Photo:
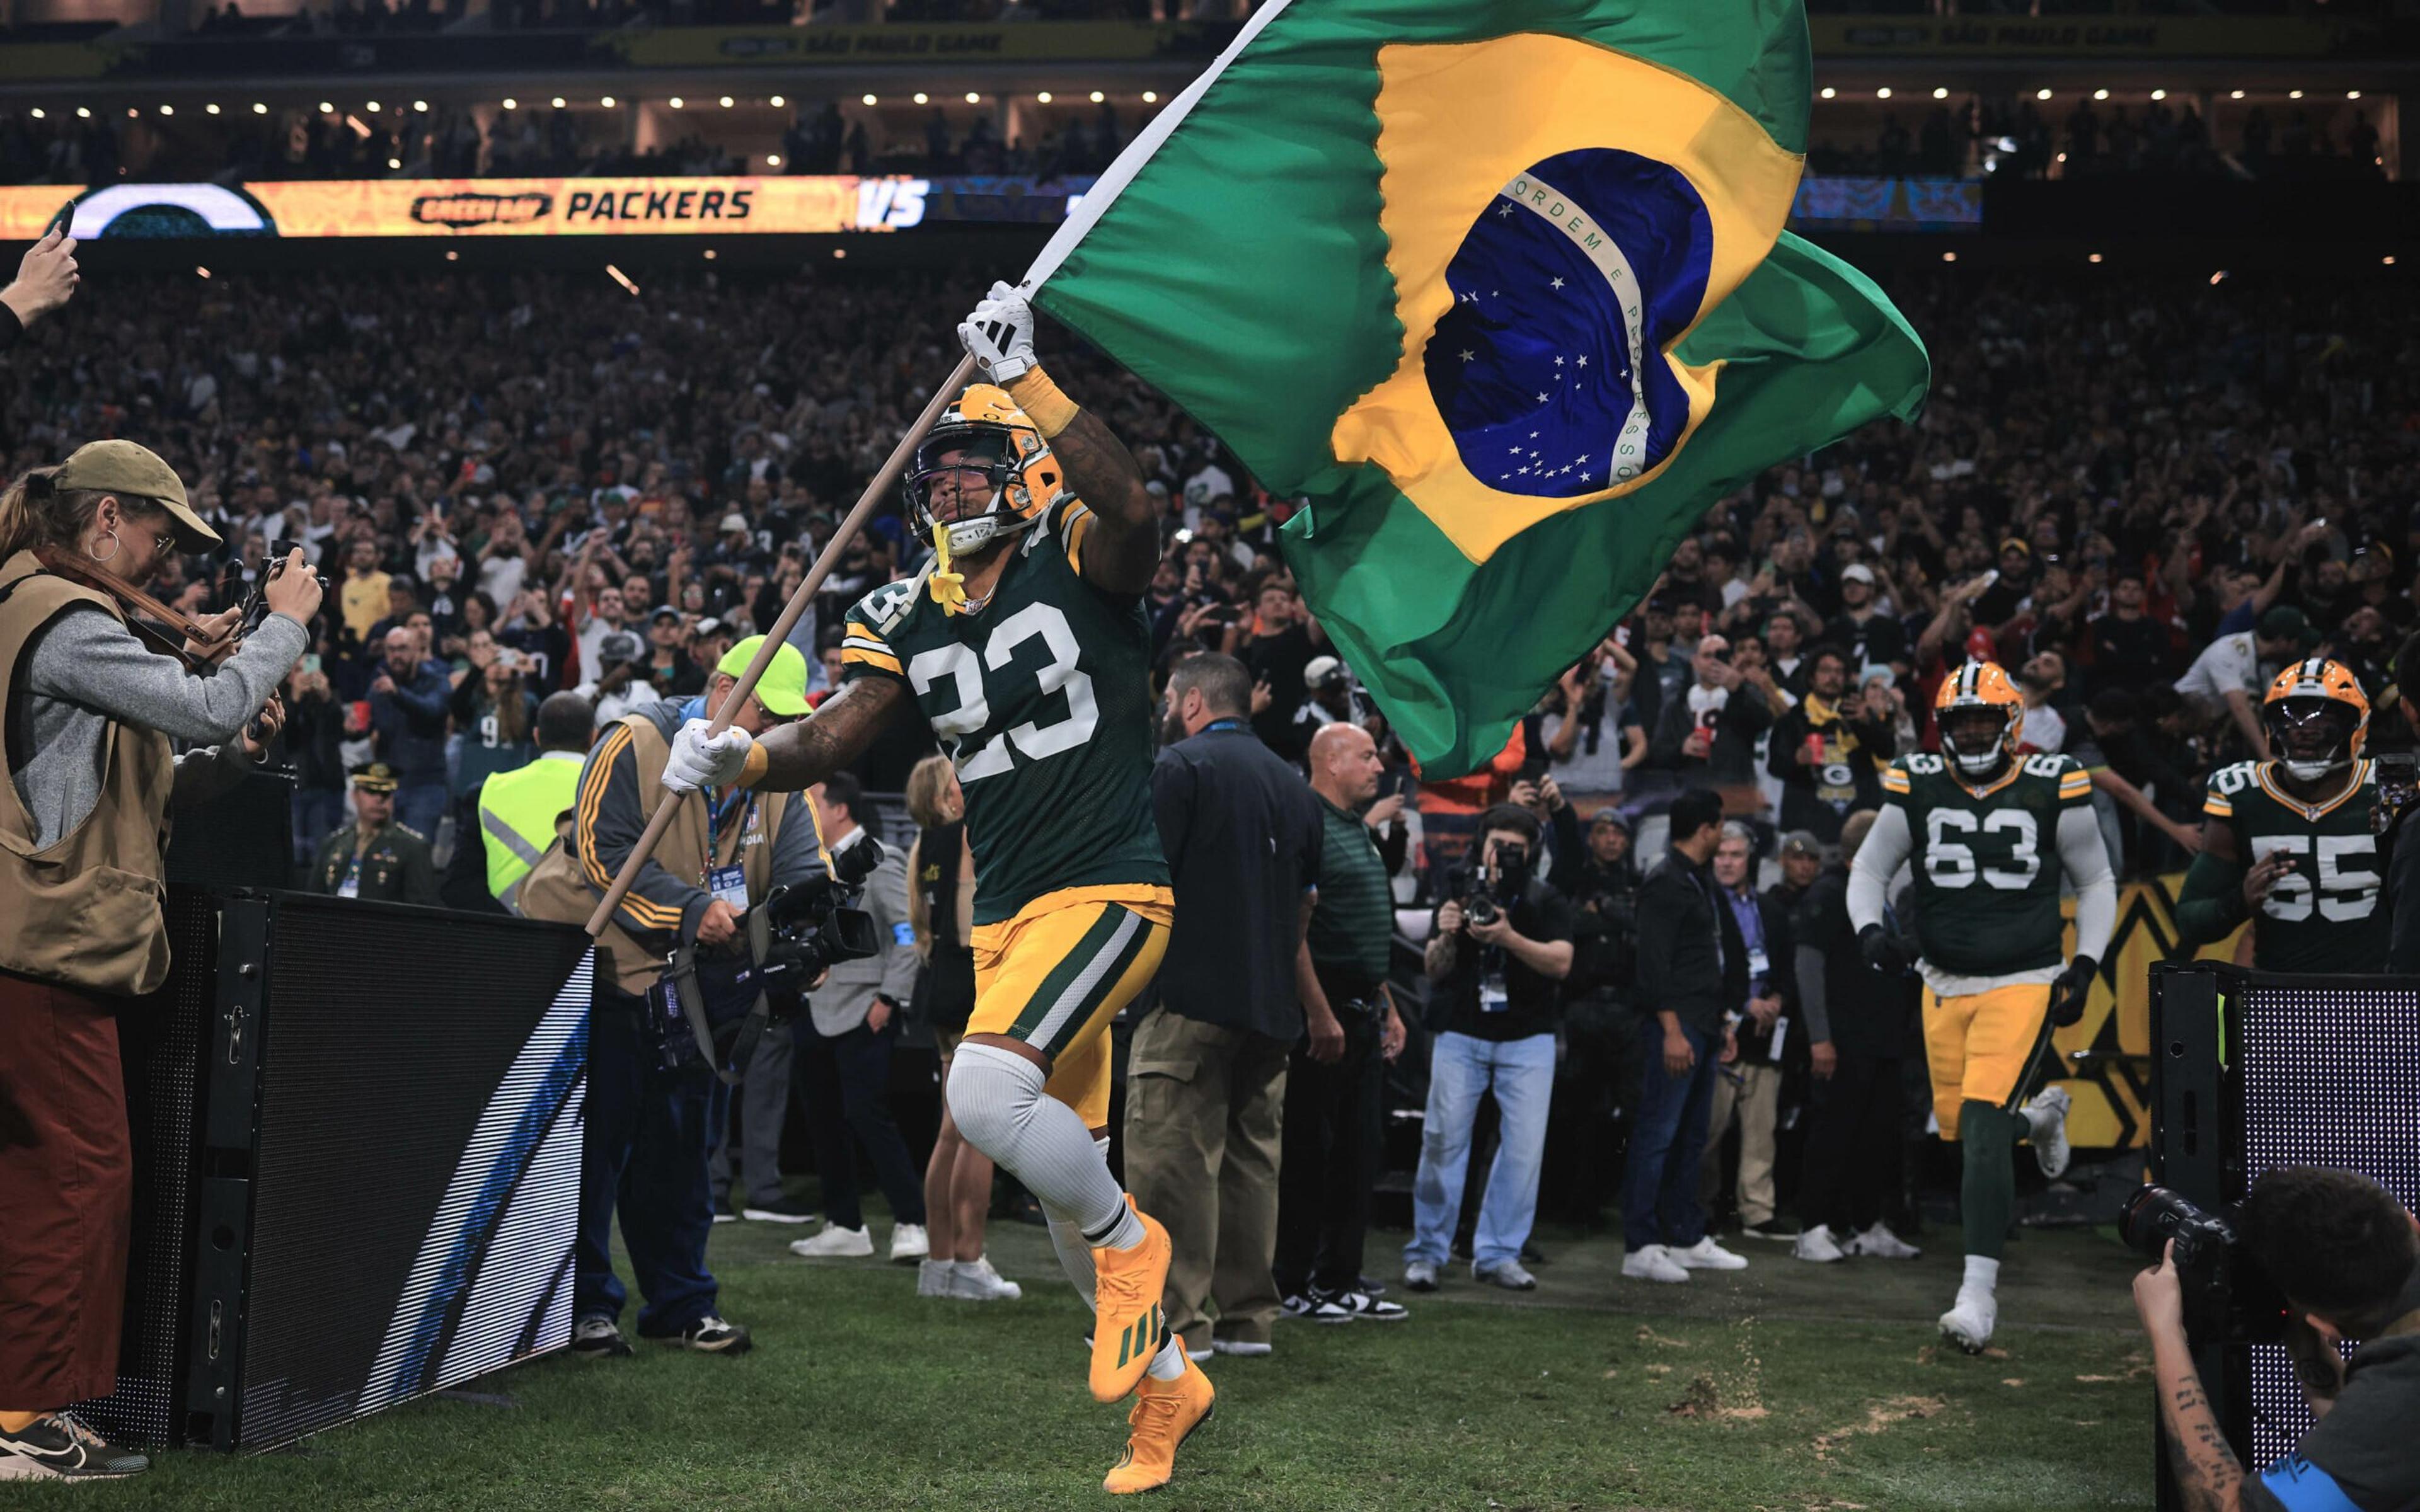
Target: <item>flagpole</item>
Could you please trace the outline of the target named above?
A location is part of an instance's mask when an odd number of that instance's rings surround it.
[[[763,638],[757,652],[712,717],[707,731],[709,737],[725,732],[847,548],[860,533],[896,482],[913,450],[948,402],[955,396],[974,373],[974,358],[963,356],[947,378],[934,390],[923,410],[909,425]],[[665,790],[649,821],[586,923],[587,933],[598,937],[667,827],[682,795]]]

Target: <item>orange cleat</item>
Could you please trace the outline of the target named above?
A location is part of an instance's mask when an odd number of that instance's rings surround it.
[[[1117,1402],[1133,1393],[1169,1333],[1163,1307],[1165,1282],[1172,1253],[1172,1243],[1162,1224],[1135,1209],[1146,1238],[1132,1249],[1095,1248],[1092,1252],[1095,1269],[1095,1322],[1089,1374],[1091,1393],[1101,1402]]]
[[[1204,1373],[1188,1359],[1183,1376],[1167,1383],[1145,1376],[1138,1389],[1138,1398],[1129,1417],[1131,1431],[1126,1449],[1102,1483],[1109,1494],[1133,1494],[1158,1489],[1172,1478],[1175,1451],[1214,1415],[1216,1392]]]

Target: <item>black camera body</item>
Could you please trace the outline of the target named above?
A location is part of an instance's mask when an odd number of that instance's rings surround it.
[[[2187,1335],[2197,1345],[2277,1343],[2284,1337],[2288,1309],[2283,1293],[2244,1250],[2237,1222],[2240,1204],[2211,1214],[2168,1188],[2145,1184],[2129,1198],[2118,1219],[2119,1233],[2127,1245],[2152,1261],[2160,1260],[2172,1240]]]
[[[878,955],[882,947],[872,915],[855,905],[861,897],[863,883],[881,860],[880,845],[870,836],[831,856],[833,873],[775,887],[756,908],[768,920],[770,938],[758,970],[766,987],[801,990],[834,964]]]
[[[1531,862],[1528,847],[1521,843],[1500,843],[1496,851],[1497,878],[1492,887],[1485,885],[1483,871],[1474,875],[1474,889],[1460,901],[1466,922],[1484,925],[1493,924],[1519,902],[1529,883]]]

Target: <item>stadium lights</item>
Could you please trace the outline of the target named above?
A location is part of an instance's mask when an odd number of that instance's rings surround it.
[[[30,112],[32,118],[39,120],[46,118],[46,112],[39,106],[32,108]]]
[[[1954,252],[1945,252],[1942,255],[1942,260],[1946,263],[1956,263],[1958,255]]]
[[[375,114],[380,113],[381,106],[380,101],[373,100],[367,101],[365,107],[368,113]]]
[[[399,171],[403,165],[399,159],[391,157],[387,162],[387,165],[390,171]]]
[[[2154,88],[2149,95],[2149,99],[2156,102],[2165,100],[2167,92],[2163,88]]]
[[[129,107],[126,113],[129,119],[139,118],[139,110],[133,107]]]
[[[925,92],[920,91],[911,96],[915,104],[922,105],[928,103],[929,98]]]
[[[2346,100],[2359,100],[2362,97],[2362,92],[2358,88],[2346,91]]]
[[[2109,91],[2103,87],[2095,90],[2092,98],[2097,101],[2106,101],[2109,97]]]
[[[1091,92],[1090,98],[1091,101],[1097,104],[1105,101],[1106,97],[1103,91],[1095,90]]]
[[[163,103],[159,108],[160,115],[163,116],[173,116],[175,113],[173,105]]]
[[[416,113],[427,113],[429,107],[425,100],[416,99],[412,101],[411,110]]]
[[[2226,270],[2220,270],[2213,272],[2211,276],[2209,281],[2212,287],[2222,283],[2227,276]]]
[[[560,109],[565,108],[566,101],[564,96],[555,96],[551,98],[551,104],[553,108]]]
[[[211,277],[210,270],[205,266],[196,266],[195,270],[196,275],[202,279],[207,280]]]
[[[1147,104],[1156,103],[1158,99],[1156,91],[1144,90],[1141,96],[1143,102]]]
[[[778,154],[768,154],[766,160],[768,166],[777,168],[783,165],[783,158]]]
[[[1044,104],[1049,104],[1053,99],[1052,92],[1047,90],[1038,91],[1036,98],[1037,101]]]
[[[253,113],[257,116],[266,115],[268,111],[268,107],[265,102],[255,101],[252,107]]]
[[[1931,91],[1932,98],[1937,100],[1946,100],[1949,92],[1947,87],[1937,86]]]
[[[785,96],[777,94],[769,97],[768,103],[775,108],[782,108],[785,106]]]
[[[1821,99],[1831,100],[1836,97],[1837,90],[1830,86],[1826,86],[1820,91]]]
[[[2241,100],[2245,98],[2245,91],[2240,88],[2230,91],[2229,99],[2234,100]]]
[[[319,111],[324,114],[333,114],[336,111],[333,102],[323,100],[318,105]]]
[[[846,249],[836,247],[833,251],[832,255],[835,260],[845,259],[846,255]]]
[[[2096,252],[2087,255],[2087,262],[2096,265],[2101,264],[2103,260],[2102,255]]]
[[[2390,267],[2396,265],[2397,260],[2394,255],[2390,255],[2381,257],[2381,265]]]
[[[716,249],[708,248],[703,251],[703,260],[711,261],[716,260],[717,255]]]
[[[877,97],[871,93],[861,96],[861,103],[866,106],[871,107],[877,104]]]
[[[977,91],[970,91],[965,95],[966,102],[971,105],[980,103],[981,97]]]
[[[613,109],[616,103],[615,97],[607,95],[600,98],[600,107],[607,109]]]
[[[2304,98],[2304,91],[2299,89],[2288,90],[2288,100],[2298,100]]]
[[[2053,98],[2053,91],[2045,87],[2038,90],[2036,96],[2037,100],[2046,101]]]
[[[76,113],[79,119],[91,119],[91,112],[89,107],[78,106]]]
[[[728,109],[733,107],[735,103],[734,97],[726,95],[720,98],[719,103],[721,108]]]
[[[1876,89],[1875,93],[1878,100],[1887,100],[1892,98],[1892,89],[1888,86],[1881,86]]]
[[[454,262],[458,260],[458,251],[449,249],[445,254],[445,260],[449,262]]]
[[[505,111],[515,111],[518,107],[518,100],[512,97],[505,97],[501,101],[501,108]]]
[[[209,102],[205,105],[206,114],[215,116],[221,114],[221,107],[215,102]]]

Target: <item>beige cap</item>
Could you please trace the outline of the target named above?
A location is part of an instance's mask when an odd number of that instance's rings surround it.
[[[222,545],[222,538],[189,505],[184,486],[173,470],[156,454],[137,443],[121,439],[88,442],[71,454],[54,475],[53,487],[62,490],[91,490],[147,500],[163,505],[173,517],[178,545],[191,553],[212,549]]]

